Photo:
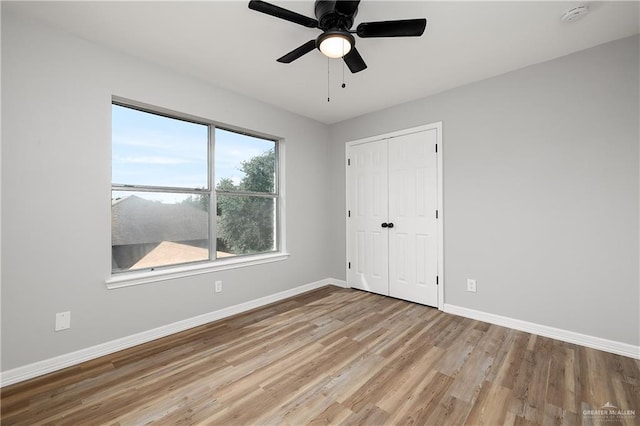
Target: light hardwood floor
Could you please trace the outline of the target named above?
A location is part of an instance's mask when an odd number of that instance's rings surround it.
[[[275,304],[174,335],[19,384],[1,389],[2,425],[64,424],[69,425],[118,424],[123,425],[160,424],[271,425],[338,424],[498,425],[505,424],[640,424],[640,361],[448,314],[428,307],[350,289],[326,287]],[[609,402],[625,412],[609,416],[584,410],[598,410]]]

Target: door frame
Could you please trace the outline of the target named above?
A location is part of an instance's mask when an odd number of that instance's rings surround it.
[[[437,185],[436,183],[438,216],[437,225],[437,246],[438,250],[437,263],[438,289],[438,304],[437,309],[444,310],[444,289],[445,285],[444,266],[444,211],[443,152],[442,121],[396,131],[360,139],[345,142],[345,206],[349,206],[348,181],[347,176],[349,172],[347,161],[350,147],[365,143],[387,139],[391,139],[395,137],[431,130],[436,130],[437,158]],[[345,212],[345,226],[346,232],[345,236],[346,252],[347,258],[349,253],[349,229],[348,210],[346,207]],[[345,259],[345,277],[348,277],[348,259]]]

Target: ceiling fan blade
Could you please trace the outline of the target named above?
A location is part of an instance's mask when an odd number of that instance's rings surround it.
[[[276,61],[283,63],[290,63],[293,61],[310,52],[316,48],[316,40],[311,40],[306,43],[290,52],[281,57]]]
[[[352,73],[356,73],[361,71],[367,68],[367,66],[363,59],[357,50],[354,46],[347,55],[342,58]]]
[[[357,28],[357,35],[362,38],[377,37],[405,37],[420,36],[423,34],[426,27],[426,19],[423,18],[419,19],[415,19],[388,21],[372,22],[360,23]]]
[[[248,7],[251,9],[260,12],[310,28],[317,28],[319,24],[317,20],[280,7],[260,0],[250,0]]]
[[[353,16],[357,10],[360,0],[354,1],[343,1],[337,0],[335,6],[335,10],[340,13],[349,16]]]

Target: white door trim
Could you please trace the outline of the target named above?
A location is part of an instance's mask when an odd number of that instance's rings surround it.
[[[345,176],[347,176],[347,154],[351,146],[384,139],[388,139],[409,134],[435,129],[437,134],[436,138],[438,150],[437,161],[437,199],[438,219],[437,223],[438,241],[438,310],[444,310],[444,288],[445,284],[444,269],[444,192],[443,178],[444,174],[443,163],[443,152],[442,121],[428,124],[360,139],[350,141],[345,144]],[[348,237],[348,223],[347,212],[345,212],[345,228],[347,232],[345,236],[346,244],[346,253],[349,254]],[[347,183],[345,180],[345,206],[348,206],[348,198]],[[348,276],[348,265],[345,264],[345,276]]]

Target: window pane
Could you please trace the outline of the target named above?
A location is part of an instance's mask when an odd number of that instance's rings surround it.
[[[224,195],[218,194],[217,199],[217,217],[218,257],[223,257],[231,255],[251,254],[268,252],[276,250],[275,235],[275,208],[276,204],[275,198],[269,197]]]
[[[112,271],[120,271],[151,268],[207,260],[209,259],[209,222],[208,217],[209,195],[195,195],[167,193],[112,191]]]
[[[112,182],[118,184],[159,186],[189,188],[208,188],[208,126],[153,114],[113,104],[112,109]]]
[[[226,130],[215,128],[215,178],[217,190],[252,192],[275,193],[275,173],[276,169],[275,148],[276,143],[273,141],[245,135]]]

